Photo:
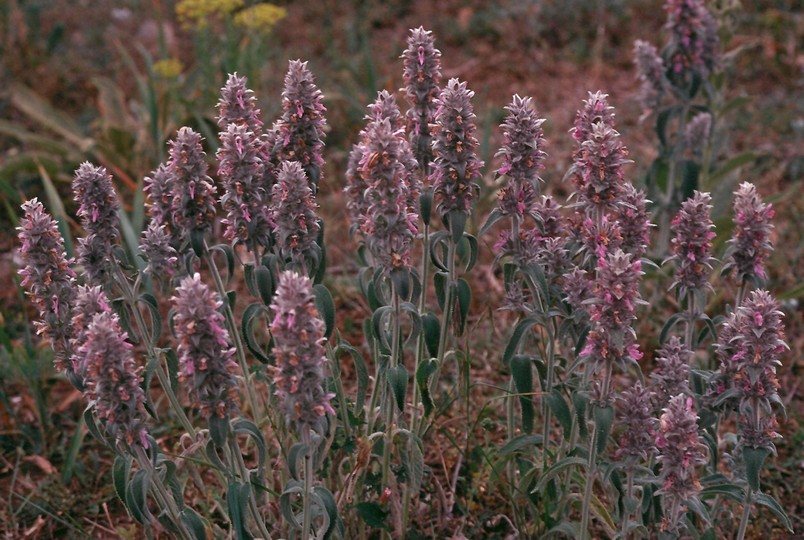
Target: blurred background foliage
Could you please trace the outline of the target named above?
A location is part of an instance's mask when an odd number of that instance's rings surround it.
[[[652,124],[641,117],[632,51],[634,38],[656,41],[666,17],[661,0],[478,0],[404,1],[280,0],[270,3],[248,0],[6,0],[0,3],[0,334],[0,424],[3,436],[0,487],[10,482],[11,492],[39,490],[39,500],[0,508],[0,522],[18,518],[36,527],[38,517],[75,512],[103,521],[101,468],[93,465],[104,456],[91,446],[81,461],[73,454],[82,442],[69,439],[81,401],[54,380],[48,347],[40,347],[31,332],[14,261],[19,204],[37,195],[60,222],[64,233],[76,230],[70,186],[73,170],[85,159],[106,166],[114,176],[124,204],[124,237],[135,243],[143,224],[143,178],[165,158],[168,141],[179,127],[187,124],[205,135],[208,155],[214,155],[217,139],[213,105],[228,72],[246,75],[268,125],[279,113],[282,82],[289,59],[307,59],[325,96],[328,123],[325,178],[319,198],[325,223],[341,219],[343,175],[347,153],[363,123],[365,108],[380,89],[396,90],[402,85],[400,56],[409,28],[423,25],[434,32],[443,55],[444,78],[459,77],[475,90],[482,158],[487,162],[479,218],[485,217],[494,199],[493,156],[501,138],[498,127],[512,94],[531,95],[546,121],[548,191],[562,198],[568,191],[560,182],[571,161],[571,120],[589,90],[605,90],[618,113],[617,126],[631,152],[633,179],[643,178],[657,151]],[[804,141],[804,55],[801,50],[804,16],[797,0],[716,0],[710,2],[721,21],[721,39],[729,51],[725,73],[729,97],[746,98],[732,115],[723,153],[752,152],[753,157],[731,172],[723,182],[751,181],[777,207],[775,252],[770,262],[770,288],[784,301],[792,350],[802,351],[802,258]],[[779,477],[803,467],[793,449],[804,440],[800,383],[801,359],[793,352],[793,365],[783,369],[783,395],[794,402],[780,448]],[[354,252],[344,227],[328,227],[331,267],[354,267]],[[34,478],[24,491],[16,469],[24,456],[40,456],[44,461],[29,463]],[[70,481],[78,481],[96,497],[68,504]],[[65,530],[84,527],[61,517]],[[48,467],[63,471],[58,479]]]

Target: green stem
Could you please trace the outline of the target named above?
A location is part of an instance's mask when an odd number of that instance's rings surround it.
[[[327,341],[326,348],[327,358],[330,364],[330,369],[336,388],[336,393],[342,417],[343,426],[347,439],[351,438],[351,428],[349,420],[348,407],[346,399],[345,392],[341,378],[340,366],[329,341]]]
[[[305,446],[304,463],[305,467],[304,478],[303,505],[303,516],[302,539],[306,540],[311,537],[312,519],[312,513],[311,509],[313,484],[313,465],[312,454],[313,450],[309,430],[305,435]]]
[[[232,460],[230,466],[233,475],[236,472],[243,482],[251,487],[251,481],[240,449],[235,437],[232,433],[229,438],[229,449]],[[249,510],[254,520],[258,530],[264,539],[271,540],[271,537],[265,526],[264,520],[256,504],[254,489],[250,489],[248,500]]]
[[[747,487],[746,498],[743,506],[743,510],[737,535],[735,540],[744,540],[751,512],[753,500],[753,492],[750,486]]]
[[[629,505],[632,498],[633,500],[633,480],[634,472],[632,467],[629,465],[626,473],[627,478],[626,487],[625,498]],[[632,512],[626,508],[622,517],[622,528],[620,537],[624,540],[627,540],[628,525]]]
[[[590,538],[588,529],[590,508],[594,482],[597,470],[596,466],[597,450],[596,437],[597,429],[597,425],[593,423],[593,427],[590,436],[590,444],[586,483],[582,507],[581,536],[581,540],[585,540]]]
[[[388,379],[386,376],[386,399],[384,404],[385,420],[385,436],[383,448],[383,459],[381,491],[388,487],[390,470],[390,461],[392,450],[395,405],[395,397],[392,389],[388,384]],[[392,327],[392,335],[391,354],[386,371],[393,369],[399,364],[400,358],[399,359],[400,351],[399,345],[400,337],[400,298],[396,291],[392,291],[393,296],[392,301],[393,316]]]
[[[164,485],[161,478],[142,447],[136,446],[136,456],[140,467],[147,471],[148,476],[150,480],[149,485],[154,496],[161,508],[165,511],[176,526],[181,537],[188,540],[192,540],[192,536],[187,529],[180,517],[178,508],[171,494]]]
[[[455,267],[455,260],[456,244],[454,243],[450,234],[448,241],[448,259],[447,264],[448,272],[448,276],[446,284],[444,308],[440,331],[437,359],[437,365],[435,373],[433,377],[432,388],[437,387],[444,360],[453,313],[453,303],[452,286],[455,281],[456,272]]]

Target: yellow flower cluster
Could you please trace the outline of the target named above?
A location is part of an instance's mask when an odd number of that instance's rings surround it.
[[[178,77],[182,72],[184,67],[181,62],[181,61],[175,58],[165,58],[167,59],[162,59],[154,63],[152,68],[155,75],[164,79],[172,79]]]
[[[176,12],[179,22],[186,28],[194,28],[202,29],[206,27],[209,19],[213,17],[229,14],[244,6],[244,0],[180,0],[176,6]]]
[[[267,3],[252,6],[238,13],[234,19],[235,24],[246,29],[257,31],[268,34],[278,22],[287,16],[287,10],[283,7]]]

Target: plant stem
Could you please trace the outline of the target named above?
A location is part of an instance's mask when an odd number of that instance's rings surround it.
[[[140,467],[147,471],[148,476],[150,480],[149,484],[155,497],[163,510],[166,511],[176,526],[181,537],[185,539],[191,540],[192,536],[187,529],[180,517],[180,513],[171,493],[167,490],[162,481],[151,460],[147,455],[141,446],[136,446],[136,457]]]
[[[588,530],[589,516],[589,512],[594,482],[597,470],[596,466],[597,450],[596,438],[597,430],[597,426],[594,422],[590,437],[589,456],[587,470],[587,475],[584,495],[582,507],[581,536],[581,540],[585,540],[591,537]]]
[[[628,466],[626,473],[627,479],[625,497],[629,504],[632,498],[633,500],[633,480],[634,472],[632,467]],[[620,537],[624,540],[627,540],[628,525],[632,512],[624,505],[626,509],[622,518],[622,529]]]
[[[347,439],[351,438],[351,428],[349,418],[348,406],[346,401],[345,392],[341,378],[341,374],[340,367],[329,340],[327,340],[326,347],[327,358],[330,364],[330,369],[336,388],[336,393],[342,417],[343,426]]]
[[[737,535],[735,540],[744,540],[751,512],[753,500],[753,491],[749,485],[747,489],[745,501],[743,505],[743,510]]]
[[[236,472],[243,482],[250,486],[251,482],[241,451],[238,445],[234,434],[229,435],[229,451],[232,461],[230,465],[233,474]],[[248,500],[249,510],[262,537],[267,540],[271,540],[270,534],[265,527],[264,520],[256,504],[256,497],[252,489],[250,489]]]
[[[454,243],[450,234],[448,238],[448,252],[447,259],[448,277],[446,283],[445,298],[440,331],[437,359],[437,365],[435,373],[433,377],[432,388],[436,388],[438,383],[444,360],[449,334],[449,330],[452,320],[453,303],[452,286],[455,281],[455,262],[456,244]]]
[[[303,504],[303,516],[302,539],[307,540],[310,536],[310,532],[312,525],[311,497],[313,486],[313,478],[312,447],[310,434],[308,430],[304,437],[305,441],[305,447],[304,462],[305,466],[304,479]]]
[[[384,404],[385,411],[385,436],[383,448],[383,457],[381,490],[385,490],[388,486],[390,470],[390,461],[392,446],[393,436],[395,404],[395,396],[392,388],[386,387],[386,400]],[[400,346],[399,348],[400,334],[400,298],[396,291],[393,291],[392,306],[393,311],[391,355],[389,361],[386,371],[396,368],[399,364]],[[388,386],[388,379],[386,375],[385,381]]]

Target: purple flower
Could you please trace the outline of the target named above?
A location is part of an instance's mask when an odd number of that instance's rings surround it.
[[[171,231],[172,213],[172,200],[175,180],[167,163],[159,164],[157,169],[151,173],[151,177],[145,177],[144,180],[145,185],[144,189],[148,194],[147,213],[154,221],[165,226],[168,231]]]
[[[111,307],[105,294],[100,286],[93,286],[79,285],[77,292],[73,311],[72,324],[76,331],[71,343],[73,352],[72,367],[82,380],[86,377],[86,371],[85,358],[80,354],[76,354],[86,342],[88,333],[88,328],[94,317],[99,313],[111,312]]]
[[[142,235],[140,243],[140,249],[144,258],[148,264],[143,271],[152,277],[161,278],[164,274],[172,278],[178,266],[178,253],[171,244],[171,236],[166,232],[165,226],[152,219],[147,228]]]
[[[659,106],[665,91],[665,79],[664,75],[665,69],[662,59],[658,54],[655,46],[647,42],[640,40],[636,40],[634,44],[634,60],[637,68],[639,80],[642,84],[640,92],[640,100],[644,108],[651,110],[655,109]]]
[[[614,111],[613,107],[609,106],[607,99],[608,95],[599,91],[594,93],[589,92],[589,98],[584,101],[584,107],[577,112],[573,129],[571,131],[572,136],[576,144],[576,153],[580,150],[583,142],[591,138],[595,125],[602,124],[614,129]]]
[[[403,130],[393,127],[389,119],[373,121],[366,129],[365,150],[360,165],[360,172],[366,184],[364,196],[368,205],[366,217],[361,224],[361,231],[368,247],[377,262],[387,273],[396,270],[409,268],[411,245],[417,233],[417,215],[410,210],[409,200],[410,178],[413,174],[415,165]]]
[[[435,118],[436,128],[433,144],[435,156],[432,173],[433,184],[435,199],[440,217],[446,224],[448,215],[453,212],[470,215],[473,201],[479,195],[479,186],[473,181],[480,177],[480,169],[484,164],[476,156],[478,142],[474,135],[476,130],[475,116],[471,102],[474,92],[467,89],[466,84],[455,79],[451,79],[441,93],[437,102],[438,107]]]
[[[173,322],[176,336],[179,341],[177,351],[179,358],[179,379],[189,383],[189,394],[205,418],[215,415],[220,418],[226,418],[238,411],[236,374],[239,368],[232,358],[235,351],[231,347],[229,335],[224,326],[224,317],[219,310],[222,304],[218,295],[202,282],[199,273],[183,278],[172,300],[175,311]]]
[[[574,186],[580,198],[579,202],[585,209],[587,213],[600,213],[614,210],[622,197],[624,181],[623,165],[630,162],[626,157],[628,153],[621,140],[619,133],[602,121],[593,124],[587,138],[583,140],[574,155],[573,173],[572,177]]]
[[[127,340],[127,333],[120,328],[119,317],[109,310],[95,314],[86,331],[85,341],[77,353],[82,357],[86,372],[86,394],[98,417],[104,423],[106,431],[113,437],[116,443],[123,443],[129,446],[136,444],[147,447],[146,413],[144,408],[145,396],[140,384],[141,368],[136,366],[132,353],[132,346]]]
[[[437,106],[435,102],[441,91],[439,86],[441,77],[440,51],[434,47],[434,39],[431,32],[420,27],[409,31],[408,46],[402,54],[404,69],[405,92],[410,108],[407,112],[407,129],[410,139],[410,145],[418,162],[420,171],[425,178],[429,176],[430,169],[433,158],[431,125],[434,124]]]
[[[693,395],[689,385],[689,374],[690,368],[689,364],[693,353],[684,346],[683,342],[676,336],[672,336],[656,354],[656,367],[650,376],[651,386],[655,389],[657,401],[661,409],[667,405],[671,397],[681,394]]]
[[[322,153],[325,121],[324,114],[326,110],[322,102],[324,96],[315,84],[313,76],[307,66],[307,62],[297,60],[289,62],[289,69],[285,78],[282,99],[283,114],[274,127],[275,132],[271,154],[274,165],[279,168],[281,161],[299,161],[315,194],[321,177],[321,166],[324,162]]]
[[[276,360],[274,371],[274,381],[277,396],[281,401],[288,421],[303,440],[307,440],[312,431],[323,434],[326,428],[325,417],[327,413],[335,414],[330,404],[333,394],[326,394],[324,369],[326,362],[324,324],[316,310],[312,284],[309,278],[287,270],[280,275],[280,281],[271,308],[275,314],[270,329],[274,342],[273,354]]]
[[[623,241],[621,228],[619,222],[611,219],[608,215],[603,215],[598,224],[591,217],[587,217],[583,220],[580,232],[581,250],[584,255],[584,261],[592,260],[598,262],[605,259],[608,255],[616,250],[621,249]]]
[[[227,217],[222,221],[226,228],[223,236],[235,244],[247,245],[252,249],[268,246],[271,241],[270,200],[263,184],[265,168],[261,155],[262,143],[245,123],[240,124],[230,123],[220,135],[221,145],[217,153],[219,161],[218,175],[224,186],[224,193],[220,200],[222,208],[227,212]]]
[[[641,259],[645,254],[650,243],[650,214],[647,210],[648,201],[643,191],[637,191],[632,184],[626,182],[622,186],[621,200],[615,212],[616,221],[619,225],[622,238],[621,247],[626,253],[631,253],[634,259]]]
[[[655,493],[663,495],[664,518],[662,525],[662,531],[676,532],[684,526],[682,518],[686,512],[686,504],[699,495],[701,488],[695,466],[707,463],[706,448],[701,441],[698,430],[698,417],[693,407],[693,398],[684,394],[680,394],[671,398],[660,419],[659,432],[656,439],[656,445],[659,451],[658,462],[662,464],[661,474],[662,488]]]
[[[229,75],[226,84],[221,90],[221,95],[217,105],[219,113],[218,120],[218,126],[225,131],[230,124],[244,125],[246,129],[257,136],[261,133],[263,124],[260,118],[260,111],[256,106],[256,98],[253,91],[246,87],[247,77],[240,77],[235,73]]]
[[[303,267],[307,258],[317,262],[316,241],[320,229],[320,225],[316,214],[317,205],[304,171],[298,161],[281,162],[278,177],[278,182],[273,188],[272,198],[274,206],[270,217],[275,224],[274,233],[278,248],[285,259]]]
[[[632,464],[640,459],[646,461],[656,452],[655,440],[657,420],[653,417],[651,401],[654,394],[637,382],[621,393],[618,399],[618,419],[623,428],[619,441],[619,447],[615,454],[615,459],[630,461]]]
[[[189,127],[181,127],[175,139],[170,144],[169,173],[172,177],[172,197],[171,210],[172,222],[178,236],[182,241],[188,239],[194,231],[205,235],[211,228],[215,217],[215,195],[216,189],[207,173],[208,168],[201,145],[202,137]]]
[[[668,14],[668,20],[665,27],[670,33],[670,41],[668,47],[668,63],[670,67],[670,77],[676,83],[689,84],[693,73],[705,79],[717,68],[719,61],[719,46],[717,22],[701,0],[667,0],[665,8]]]
[[[72,185],[75,199],[79,204],[78,215],[87,234],[79,243],[79,262],[83,265],[91,280],[103,281],[107,279],[111,263],[113,247],[119,237],[119,205],[111,177],[103,167],[96,167],[85,161],[76,171]]]
[[[707,112],[700,112],[693,117],[686,126],[684,137],[685,146],[698,156],[702,155],[702,149],[707,145],[711,135],[712,121],[712,115]]]
[[[711,198],[709,194],[695,191],[694,196],[683,203],[681,209],[671,222],[671,230],[673,237],[671,241],[673,254],[668,260],[674,260],[676,265],[675,281],[670,288],[678,287],[680,293],[683,297],[687,291],[699,290],[708,285],[708,278],[714,260],[712,256],[712,241],[716,235],[712,230],[714,226],[710,216],[711,206]]]
[[[772,205],[763,203],[754,185],[746,182],[741,184],[735,195],[734,206],[734,219],[735,227],[729,242],[730,246],[729,250],[730,256],[726,267],[734,267],[737,273],[738,281],[743,282],[759,278],[766,278],[765,262],[773,246],[770,237],[773,226],[771,222],[775,214]]]
[[[346,174],[346,185],[344,188],[344,192],[347,198],[346,203],[347,210],[350,222],[350,234],[359,234],[361,226],[368,212],[368,203],[365,197],[365,192],[368,184],[361,173],[360,164],[364,157],[365,151],[365,147],[362,141],[354,144],[348,158]]]
[[[54,363],[57,370],[66,373],[73,383],[80,387],[80,379],[73,377],[73,369],[71,359],[73,353],[71,341],[75,335],[75,329],[72,323],[72,312],[76,295],[75,285],[76,275],[70,267],[72,260],[67,259],[63,239],[59,233],[57,223],[44,209],[42,204],[35,198],[24,203],[21,207],[24,213],[17,230],[21,244],[20,252],[23,266],[19,273],[23,278],[21,285],[27,288],[27,293],[39,311],[39,320],[34,323],[38,334],[43,335],[49,340],[55,354]]]
[[[542,195],[535,205],[534,210],[535,217],[543,236],[550,238],[557,238],[565,236],[565,228],[562,213],[562,206],[556,202],[554,198],[548,195]]]
[[[503,145],[495,156],[502,157],[502,164],[497,173],[508,178],[508,183],[498,194],[498,205],[503,215],[513,215],[521,219],[528,215],[533,215],[535,203],[539,190],[539,170],[544,167],[543,162],[546,155],[543,149],[545,143],[543,130],[541,126],[544,120],[532,106],[532,98],[515,95],[512,102],[505,108],[510,112],[502,126],[504,138]]]
[[[587,307],[586,303],[592,296],[592,282],[586,277],[587,271],[575,266],[571,271],[565,274],[563,278],[563,288],[566,300],[575,312],[587,312]]]

